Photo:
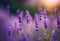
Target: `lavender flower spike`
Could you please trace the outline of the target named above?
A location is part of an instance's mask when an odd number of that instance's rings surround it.
[[[11,38],[12,34],[12,31],[10,25],[9,28],[8,34]]]
[[[20,13],[20,9],[17,9],[16,13],[19,14]]]
[[[29,15],[31,13],[27,10],[26,9],[26,14]]]
[[[58,8],[55,8],[56,16],[58,15]]]
[[[29,22],[32,18],[28,10],[26,10],[26,17],[25,15],[27,23],[29,23]]]
[[[22,21],[23,16],[23,12],[22,10],[18,18],[19,19],[19,23],[23,22]]]
[[[38,24],[36,20],[35,22],[36,28],[38,28]]]
[[[37,21],[38,21],[39,18],[37,12],[34,17],[36,22]]]
[[[38,13],[41,14],[42,14],[42,7],[40,5],[38,8]]]
[[[35,15],[35,21],[34,19],[35,23],[36,31],[38,31],[38,17],[39,19],[37,12]]]
[[[46,13],[46,9],[43,10],[43,15],[44,15],[48,14]]]
[[[60,17],[58,17],[57,22],[58,25],[60,25]]]
[[[47,29],[47,24],[45,20],[44,23],[45,29]]]

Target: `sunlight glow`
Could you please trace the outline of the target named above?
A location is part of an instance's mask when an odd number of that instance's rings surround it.
[[[59,0],[42,0],[42,2],[41,3],[48,8],[53,8],[57,6],[58,6],[59,2]]]

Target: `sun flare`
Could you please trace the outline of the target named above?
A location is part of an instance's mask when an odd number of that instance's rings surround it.
[[[59,2],[59,0],[42,0],[42,2],[41,3],[48,8],[53,8],[57,6],[58,6]]]

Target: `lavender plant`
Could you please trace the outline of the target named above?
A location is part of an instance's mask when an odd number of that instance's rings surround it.
[[[19,16],[18,16],[18,23],[15,20],[14,27],[9,28],[9,30],[7,31],[8,33],[7,33],[9,35],[10,38],[9,39],[10,39],[10,41],[15,41],[16,40],[16,41],[59,41],[59,38],[58,37],[60,33],[60,17],[58,16],[58,9],[56,7],[57,25],[58,25],[57,32],[56,31],[54,31],[55,28],[53,28],[55,24],[53,25],[52,22],[55,22],[55,20],[52,20],[53,19],[53,17],[49,17],[47,15],[46,9],[42,10],[42,7],[40,6],[40,7],[38,7],[38,13],[35,13],[34,20],[32,19],[32,16],[30,15],[30,12],[27,10],[25,11],[26,15],[25,15],[25,18],[23,17],[24,12],[22,11],[20,12],[20,9],[17,10],[17,14],[19,14]],[[49,18],[51,20],[49,21],[50,22],[50,25],[48,25],[47,21],[48,19],[47,18]],[[44,24],[44,26],[40,26]],[[9,9],[9,6],[7,8]],[[54,33],[52,33],[54,31]],[[42,17],[44,17],[42,18]],[[42,23],[44,23],[42,24]],[[50,28],[50,27],[52,27]],[[48,32],[50,32],[48,33]],[[50,36],[52,36],[50,37]],[[42,21],[42,22],[41,22]],[[5,26],[6,27],[6,26]],[[44,28],[45,27],[45,28]],[[12,37],[11,36],[12,36]],[[49,39],[50,38],[50,39]],[[53,39],[52,39],[53,38]]]

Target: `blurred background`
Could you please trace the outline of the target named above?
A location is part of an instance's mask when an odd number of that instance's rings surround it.
[[[17,8],[18,9],[25,11],[27,9],[30,11],[31,15],[35,15],[33,14],[36,13],[38,9],[38,5],[39,7],[41,5],[44,10],[44,8],[47,9],[48,14],[49,13],[53,13],[55,8],[58,7],[60,10],[60,0],[52,0],[54,1],[50,0],[0,0],[0,6],[1,6],[5,8],[6,8],[7,5],[10,5],[10,12],[12,12],[14,16],[15,15],[16,15]]]

